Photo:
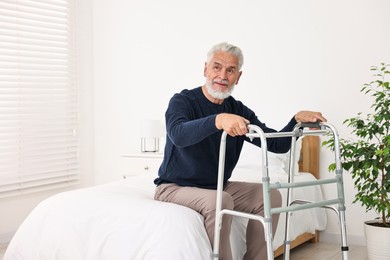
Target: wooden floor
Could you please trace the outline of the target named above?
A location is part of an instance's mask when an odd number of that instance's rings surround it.
[[[341,250],[339,244],[332,244],[324,243],[318,242],[320,243],[306,243],[302,245],[295,249],[291,250],[290,260],[311,260],[315,259],[326,260],[342,260]],[[349,259],[358,260],[368,260],[366,249],[367,248],[363,246],[349,245]],[[283,260],[283,256],[279,256],[278,258],[275,258],[275,260]]]
[[[314,244],[310,243],[303,244],[298,248],[292,250],[290,260],[310,260],[316,259],[325,260],[340,260],[342,259],[340,251],[340,246],[335,244],[331,244],[323,243],[319,242]],[[358,246],[350,245],[349,248],[349,259],[358,260],[367,260],[366,248],[362,246]],[[0,244],[0,260],[2,260],[6,249],[7,244]],[[283,260],[283,255],[275,259],[278,260]]]

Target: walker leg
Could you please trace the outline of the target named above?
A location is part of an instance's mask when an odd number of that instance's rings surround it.
[[[221,220],[221,214],[218,212],[216,215],[215,223],[214,238],[214,242],[213,251],[211,259],[214,260],[218,260],[219,258],[219,246],[220,238]]]
[[[265,226],[264,224],[265,231],[265,235],[267,250],[267,259],[270,260],[274,260],[274,255],[272,241],[272,236],[273,238],[272,231],[272,223],[271,219],[265,219]]]
[[[339,210],[339,222],[341,233],[341,238],[342,246],[341,248],[342,252],[343,260],[348,260],[348,250],[346,230],[345,211],[345,198],[344,194],[343,175],[343,169],[341,161],[340,150],[340,143],[337,131],[333,126],[329,125],[328,124],[328,128],[332,131],[334,139],[335,164],[336,166],[335,172],[338,179],[337,186],[337,192],[339,201],[338,205],[339,207],[338,212]]]
[[[292,212],[286,212],[285,234],[283,259],[285,260],[289,260],[290,258],[290,249],[291,244],[290,237],[290,218],[292,214]],[[288,183],[294,182],[294,171],[295,171],[294,167],[295,155],[296,143],[295,138],[293,135],[291,142],[290,157],[289,172],[288,179]],[[287,191],[287,198],[286,207],[291,206],[291,204],[293,193],[293,189],[288,188]]]
[[[285,230],[284,247],[283,260],[289,260],[290,258],[290,249],[291,244],[290,237],[290,219],[292,212],[286,212],[286,217]],[[291,202],[290,202],[292,194],[292,190],[291,189],[287,189],[287,205],[285,206],[290,206]]]
[[[345,206],[343,209],[339,209],[340,211],[339,218],[340,216],[339,222],[340,220],[341,237],[342,247],[341,246],[342,255],[342,259],[344,260],[348,260],[348,254],[349,248],[347,242],[346,228],[345,217]]]
[[[285,233],[284,248],[283,259],[285,260],[289,260],[290,258],[291,243],[290,238],[289,230],[290,220],[290,214],[293,214],[290,212],[286,212],[286,218]]]
[[[343,260],[348,260],[348,252],[349,250],[347,242],[346,227],[346,223],[345,212],[346,208],[344,202],[344,191],[342,177],[341,173],[342,171],[341,170],[336,173],[339,174],[338,188],[338,192],[340,200],[339,207],[338,212],[339,210],[339,222],[341,234],[341,240],[342,246],[341,248],[342,252]]]

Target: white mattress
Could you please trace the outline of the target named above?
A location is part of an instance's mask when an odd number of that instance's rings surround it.
[[[189,208],[169,203],[160,202],[153,200],[154,189],[153,176],[142,175],[116,182],[94,187],[61,193],[45,200],[37,206],[20,227],[11,241],[4,257],[5,260],[44,260],[94,260],[105,259],[109,260],[150,259],[210,259],[211,247],[206,234],[203,223],[203,217]]]
[[[40,203],[26,219],[14,236],[4,256],[4,260],[17,260],[21,259],[38,260],[46,259],[51,260],[61,259],[66,260],[92,260],[107,259],[111,260],[146,259],[197,259],[201,260],[209,259],[212,252],[203,224],[203,216],[188,208],[170,203],[160,202],[153,200],[155,186],[152,181],[156,177],[149,175],[140,175],[123,180],[103,185],[60,193]],[[291,232],[293,237],[301,233],[324,229],[326,225],[326,213],[319,209],[295,212]],[[244,233],[246,222],[235,218],[232,230],[232,246],[235,259],[242,259],[242,255],[245,250],[245,238]],[[233,179],[260,179],[258,173],[251,170],[238,168]],[[284,217],[281,216],[273,245],[275,249],[282,244],[284,239]],[[305,192],[295,192],[297,198],[300,193],[305,198],[316,199],[322,198],[321,191],[313,188],[304,188]],[[311,174],[299,174],[296,179],[312,179]]]

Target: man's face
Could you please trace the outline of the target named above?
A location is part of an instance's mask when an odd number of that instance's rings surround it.
[[[241,73],[238,68],[238,58],[230,53],[224,52],[216,52],[210,62],[205,64],[204,73],[205,78],[206,76],[206,86],[209,94],[215,98],[220,99],[224,99],[231,95],[234,86],[238,83]]]

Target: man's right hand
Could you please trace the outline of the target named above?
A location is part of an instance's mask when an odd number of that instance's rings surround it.
[[[229,135],[233,137],[238,136],[244,135],[248,133],[248,129],[247,126],[250,122],[246,119],[240,116],[233,114],[223,113],[216,115],[216,120],[215,124],[217,128],[218,129],[226,131]]]

